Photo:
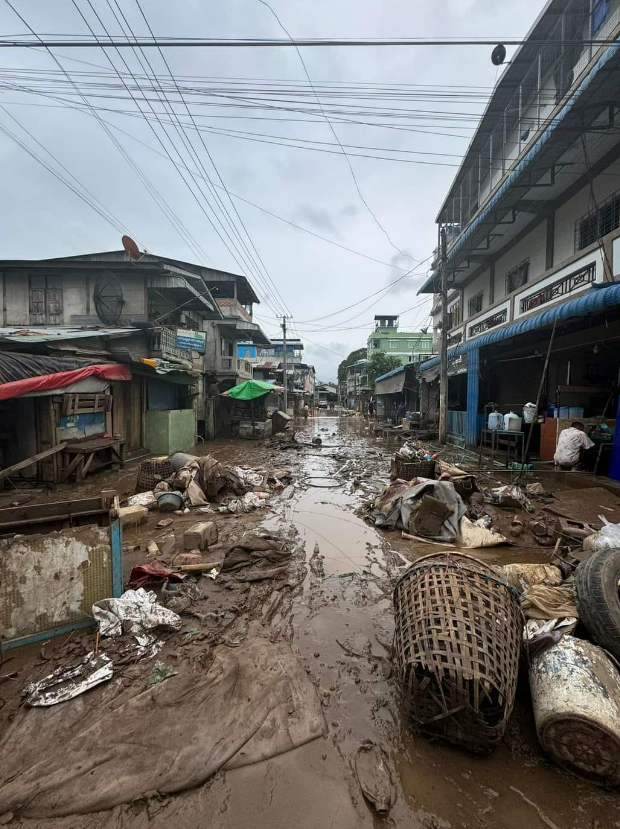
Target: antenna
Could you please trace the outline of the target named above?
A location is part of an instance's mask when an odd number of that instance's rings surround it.
[[[110,271],[104,271],[98,277],[93,290],[93,300],[97,315],[104,325],[112,327],[117,325],[121,317],[124,304],[124,298],[121,284],[117,276]]]
[[[124,249],[128,256],[131,261],[138,261],[145,255],[141,253],[135,241],[130,237],[124,234],[121,241]]]

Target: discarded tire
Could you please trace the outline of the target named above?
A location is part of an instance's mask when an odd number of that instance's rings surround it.
[[[609,656],[600,648],[586,641],[565,635],[559,642],[532,659],[529,677],[537,734],[542,747],[559,765],[596,783],[607,786],[618,786],[620,782],[620,674]]]
[[[522,634],[521,614],[516,592],[488,565],[468,555],[452,552],[433,554],[420,559],[399,579],[394,592],[395,626],[394,648],[397,672],[414,729],[480,753],[488,753],[494,749],[503,736],[514,702]]]
[[[613,655],[616,659],[620,660],[620,601],[618,591],[620,576],[620,549],[604,550],[594,554],[578,566],[575,576],[575,588],[580,618],[595,642]]]

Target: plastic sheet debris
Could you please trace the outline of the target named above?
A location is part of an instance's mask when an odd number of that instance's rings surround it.
[[[584,539],[583,544],[584,551],[594,553],[604,550],[616,549],[620,547],[620,524],[616,524],[610,523],[602,514],[599,517],[603,524],[603,528]]]
[[[355,759],[355,772],[363,795],[374,807],[378,815],[386,816],[394,802],[395,796],[392,771],[389,759],[383,749],[370,741],[366,741],[358,750]]]
[[[467,516],[463,516],[460,523],[458,539],[461,546],[468,549],[476,549],[496,546],[507,543],[507,539],[501,534],[490,529],[489,526],[488,515],[474,522],[472,522]]]
[[[83,659],[71,666],[61,666],[49,675],[26,686],[23,692],[26,704],[32,707],[48,707],[69,700],[102,683],[112,678],[113,674],[113,664],[111,659],[102,653],[96,655],[92,650]]]
[[[233,467],[233,470],[243,482],[245,486],[251,488],[260,486],[264,483],[265,477],[265,473],[256,471],[254,469],[238,467]]]
[[[425,536],[437,541],[452,542],[458,537],[460,522],[466,511],[465,505],[451,482],[441,482],[429,479],[419,478],[417,483],[411,485],[402,481],[397,481],[385,490],[383,494],[375,500],[371,517],[376,526],[402,529],[413,534],[421,534],[419,529],[412,526],[424,495],[431,495],[434,499],[442,501],[451,510],[435,534],[424,533]]]
[[[92,607],[93,616],[99,623],[99,628],[102,635],[112,637],[127,633],[133,634],[140,644],[144,639],[144,634],[157,628],[163,628],[173,630],[180,630],[182,623],[181,618],[175,613],[159,604],[155,593],[140,588],[136,590],[128,590],[119,598],[108,598],[95,603]]]
[[[157,505],[157,500],[153,491],[148,491],[146,492],[142,492],[132,496],[127,499],[127,506],[145,506],[150,510],[155,509]]]
[[[578,618],[574,617],[567,617],[563,618],[556,618],[548,620],[529,619],[524,628],[524,639],[530,640],[539,635],[556,631],[569,635],[573,633],[578,623]]]
[[[541,482],[531,483],[526,485],[525,491],[527,495],[544,495],[545,491],[543,486]]]
[[[534,507],[521,489],[515,485],[506,485],[491,489],[486,492],[485,501],[488,503],[506,507],[522,507],[528,511],[534,511]]]

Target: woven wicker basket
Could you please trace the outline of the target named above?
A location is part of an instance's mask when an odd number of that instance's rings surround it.
[[[395,655],[398,675],[415,730],[467,748],[477,753],[488,753],[494,749],[503,736],[515,698],[522,629],[519,602],[513,590],[485,564],[470,556],[451,552],[431,554],[420,559],[401,577],[394,591],[395,623]]]
[[[154,459],[148,460],[141,463],[138,471],[136,485],[136,493],[138,493],[152,490],[159,481],[165,480],[174,474],[174,468],[171,463],[167,458],[162,460]]]
[[[394,477],[409,481],[417,477],[421,477],[434,479],[436,462],[434,461],[421,461],[407,462],[396,455],[392,458],[391,471]]]

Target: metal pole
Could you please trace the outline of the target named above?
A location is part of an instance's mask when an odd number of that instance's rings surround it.
[[[284,410],[287,415],[288,413],[288,389],[287,366],[287,351],[286,328],[286,316],[283,316],[282,320],[283,342],[283,357],[284,401]]]
[[[447,352],[448,326],[447,299],[448,289],[447,285],[446,242],[446,232],[444,226],[440,230],[441,287],[442,307],[441,320],[442,324],[440,354],[440,380],[439,443],[443,446],[446,442],[447,432],[448,364]]]

